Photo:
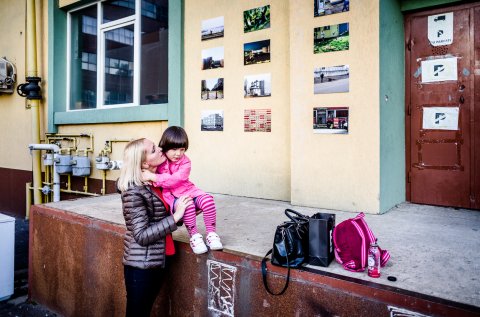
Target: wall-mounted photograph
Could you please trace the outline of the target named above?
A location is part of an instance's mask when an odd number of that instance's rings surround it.
[[[202,50],[202,70],[219,68],[223,68],[224,66],[224,47],[213,47],[215,48],[206,49]]]
[[[225,17],[222,16],[218,17],[202,21],[201,32],[201,40],[203,41],[212,39],[225,36],[224,35],[224,18]]]
[[[329,134],[348,134],[349,124],[349,107],[314,107],[313,110],[313,129],[314,133]]]
[[[349,65],[341,65],[337,66],[323,67],[314,68],[314,94],[338,93],[345,92],[349,92]]]
[[[270,28],[270,4],[265,6],[256,8],[248,10],[243,12],[244,20],[244,33],[256,31],[268,28]]]
[[[349,0],[314,0],[314,17],[322,16],[349,11]]]
[[[244,109],[244,132],[271,132],[271,109]]]
[[[224,129],[224,114],[223,110],[203,110],[201,113],[201,131],[223,131]]]
[[[270,62],[270,40],[261,40],[263,41],[252,42],[244,44],[244,65],[258,64]]]
[[[267,97],[271,96],[271,74],[270,73],[266,74],[261,74],[246,76],[244,78],[244,97],[246,98],[263,97]]]
[[[209,100],[222,99],[224,98],[223,87],[224,83],[224,79],[222,78],[213,78],[211,79],[202,80],[201,83],[201,100]]]
[[[314,53],[321,53],[338,51],[349,50],[349,23],[342,23],[340,24],[330,25],[326,26],[318,27],[314,29]]]

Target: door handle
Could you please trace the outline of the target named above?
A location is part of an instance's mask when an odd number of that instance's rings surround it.
[[[459,100],[460,104],[464,104],[465,100],[463,95],[461,95]]]

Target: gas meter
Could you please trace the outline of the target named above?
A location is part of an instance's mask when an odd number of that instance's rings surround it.
[[[1,58],[0,56],[0,93],[10,93],[10,94],[14,92],[14,85],[16,81],[16,70],[14,64],[7,60],[6,57]]]

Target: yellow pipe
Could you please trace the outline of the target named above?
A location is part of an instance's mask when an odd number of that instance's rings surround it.
[[[101,196],[98,194],[94,193],[90,193],[81,191],[71,190],[64,189],[60,189],[60,192],[75,194],[78,194],[92,196]]]
[[[27,182],[29,183],[26,183],[26,215],[25,219],[27,220],[29,219],[29,215],[30,211],[32,197],[31,192],[31,187],[32,183],[31,182]]]
[[[26,55],[27,53],[26,77],[38,77],[37,68],[36,32],[36,23],[35,0],[27,0],[26,13],[27,11],[26,22]],[[41,155],[40,151],[32,151],[32,164],[34,195],[34,204],[42,204],[42,193],[40,189],[42,180],[41,169]],[[40,101],[36,99],[28,100],[32,114],[32,143],[36,144],[40,144],[40,109],[39,111]]]
[[[68,189],[70,192],[71,188],[71,175],[69,174],[67,174],[67,185],[66,183],[67,187],[67,191]]]
[[[73,142],[73,147],[65,148],[65,147],[62,149],[68,149],[68,151],[70,151],[77,148],[76,142],[77,142],[76,138],[72,137],[57,137],[47,136],[47,138],[46,139],[48,144],[53,143],[50,141],[54,140],[58,140],[62,141],[66,140],[72,142]]]
[[[88,176],[85,176],[84,179],[84,186],[83,188],[85,193],[89,192],[88,191]]]
[[[106,170],[103,170],[102,180],[102,184],[101,193],[103,195],[105,195],[106,191],[106,172],[107,174]]]

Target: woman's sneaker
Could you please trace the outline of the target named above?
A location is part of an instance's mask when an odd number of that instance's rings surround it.
[[[206,243],[208,247],[212,250],[222,250],[223,248],[220,238],[215,232],[211,232],[207,234],[206,239]]]
[[[195,254],[201,254],[207,252],[207,247],[204,242],[203,239],[202,235],[199,233],[195,233],[190,239],[190,245],[192,249]]]

